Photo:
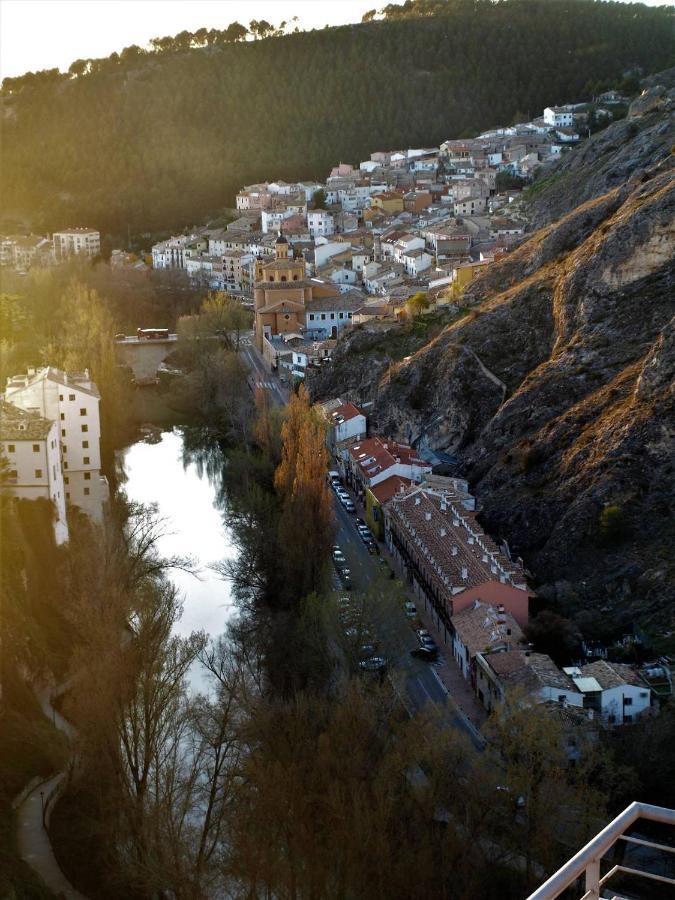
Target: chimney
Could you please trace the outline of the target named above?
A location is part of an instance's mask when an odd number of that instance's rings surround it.
[[[455,527],[459,527],[460,523],[459,518],[455,517],[454,519],[453,517],[453,526]]]
[[[488,554],[484,552],[482,555],[482,560],[483,562],[487,562],[488,560]]]
[[[425,515],[425,520],[427,521],[431,521],[431,514],[430,512],[426,512]]]
[[[474,543],[474,539],[473,535],[470,535],[468,538],[468,543],[469,545],[473,545]]]
[[[440,535],[441,537],[445,537],[446,535],[446,529],[442,527],[440,530]]]
[[[452,548],[452,555],[455,556],[458,554],[458,549],[457,545],[453,545]]]
[[[461,576],[463,580],[467,580],[468,578],[468,571],[467,567],[462,567]]]

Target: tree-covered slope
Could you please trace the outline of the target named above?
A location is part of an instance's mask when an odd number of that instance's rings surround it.
[[[675,56],[674,10],[580,0],[514,0],[494,4],[483,0],[454,0],[437,16],[383,21],[219,46],[116,54],[79,76],[48,75],[4,84],[1,111],[3,154],[0,186],[5,212],[24,213],[34,228],[55,228],[76,222],[114,231],[176,227],[197,220],[231,200],[243,182],[276,177],[294,178],[323,176],[340,158],[356,161],[377,148],[435,143],[513,119],[516,114],[539,114],[545,105],[583,98],[599,83],[618,79],[637,66],[647,73],[671,64]]]

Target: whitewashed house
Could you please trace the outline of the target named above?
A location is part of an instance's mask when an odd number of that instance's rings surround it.
[[[565,107],[546,107],[543,116],[545,124],[553,128],[561,128],[572,127],[574,124],[574,112]]]
[[[56,544],[61,544],[68,540],[68,528],[66,516],[66,497],[59,441],[58,423],[34,413],[29,413],[10,403],[2,401],[0,405],[0,455],[6,460],[7,468],[1,487],[3,493],[13,497],[30,500],[44,499],[52,503],[54,511],[53,525]]]
[[[100,254],[100,234],[97,230],[81,227],[77,227],[54,233],[52,237],[54,255],[57,261],[76,255],[84,256],[90,258]]]
[[[108,486],[106,478],[101,474],[99,393],[87,370],[83,373],[68,373],[52,367],[29,368],[27,374],[9,377],[5,390],[5,398],[9,403],[57,423],[66,502],[79,507],[95,521],[101,521],[103,514],[103,507],[108,498]]]
[[[335,224],[333,215],[326,210],[316,209],[307,212],[307,225],[309,231],[313,238],[331,236],[335,231]]]

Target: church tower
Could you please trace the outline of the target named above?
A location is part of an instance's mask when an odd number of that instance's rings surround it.
[[[282,234],[280,230],[278,236],[275,242],[275,256],[277,260],[287,260],[288,258],[289,247],[287,239]]]

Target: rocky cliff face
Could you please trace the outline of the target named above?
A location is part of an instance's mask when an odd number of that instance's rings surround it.
[[[376,398],[377,428],[395,437],[457,454],[480,500],[484,525],[522,554],[545,591],[565,595],[569,607],[601,609],[613,621],[639,616],[641,623],[675,621],[675,516],[675,393],[675,156],[650,169],[638,169],[627,181],[581,204],[556,223],[545,227],[473,283],[465,299],[472,311],[404,359],[392,362],[386,351],[388,338],[356,332],[342,343],[333,368],[310,385],[316,397],[348,391],[360,401]]]
[[[650,169],[668,157],[675,142],[675,67],[643,80],[643,93],[630,104],[626,119],[614,123],[565,155],[555,167],[542,175],[529,193],[532,198],[525,202],[530,220],[535,228],[559,219],[581,203],[598,197],[619,186],[646,169]]]

